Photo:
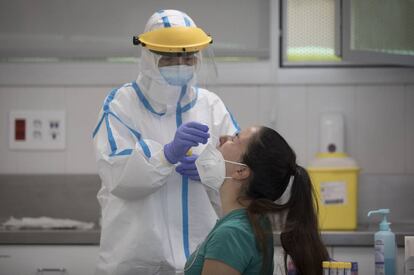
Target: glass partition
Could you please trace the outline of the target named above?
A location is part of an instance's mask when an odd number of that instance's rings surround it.
[[[260,60],[269,58],[270,46],[269,38],[270,0],[253,1],[249,0],[179,0],[156,0],[146,1],[124,0],[117,1],[85,0],[14,0],[0,2],[0,61],[37,61],[41,62],[80,61],[108,61],[125,62],[139,57],[139,47],[132,46],[132,36],[143,32],[147,20],[156,10],[172,8],[181,10],[189,14],[199,26],[212,35],[214,40],[213,47],[217,58],[227,60]]]

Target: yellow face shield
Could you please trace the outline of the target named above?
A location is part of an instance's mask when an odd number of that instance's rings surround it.
[[[133,42],[135,46],[140,44],[152,51],[169,53],[190,52],[196,52],[205,48],[212,43],[212,38],[201,29],[197,27],[193,27],[175,26],[177,27],[162,28],[156,29],[133,37]]]

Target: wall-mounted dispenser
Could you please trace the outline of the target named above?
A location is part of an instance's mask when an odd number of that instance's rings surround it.
[[[320,126],[320,150],[315,159],[311,161],[308,170],[317,196],[319,207],[319,225],[322,230],[354,230],[357,226],[357,184],[359,168],[354,160],[345,153],[344,146],[344,120],[341,114],[337,113],[330,113],[321,115]]]

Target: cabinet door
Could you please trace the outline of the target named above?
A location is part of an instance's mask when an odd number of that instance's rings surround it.
[[[0,246],[0,275],[36,275],[40,274],[47,275],[59,275],[63,274],[70,275],[86,275],[94,273],[98,252],[98,246],[50,246],[24,245],[20,246],[14,245],[7,246]]]
[[[368,247],[333,247],[333,258],[337,261],[347,261],[358,262],[358,274],[375,274],[375,255],[374,248]],[[404,269],[403,265],[404,261],[404,248],[397,248],[397,262],[396,260],[397,273],[396,274],[400,275],[404,275]]]

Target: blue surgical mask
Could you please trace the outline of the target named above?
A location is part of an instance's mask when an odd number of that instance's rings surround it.
[[[183,86],[185,85],[193,78],[194,74],[194,68],[193,66],[183,65],[175,65],[171,66],[167,66],[161,67],[159,69],[160,73],[167,83],[174,86]]]

